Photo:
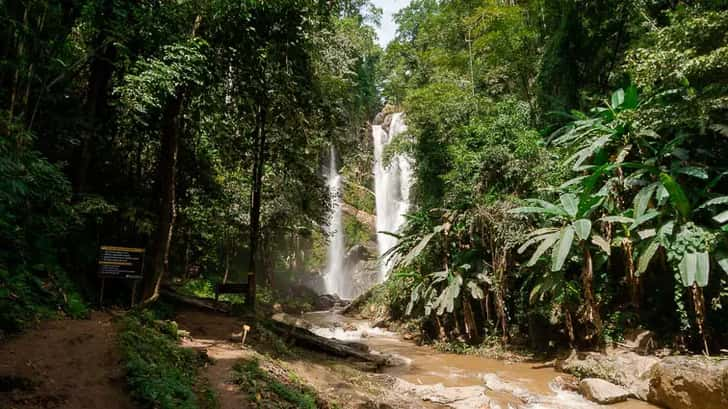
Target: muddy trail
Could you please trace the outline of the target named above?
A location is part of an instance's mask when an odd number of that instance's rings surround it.
[[[112,315],[104,312],[92,312],[89,320],[63,320],[42,322],[38,327],[0,344],[0,408],[17,409],[45,408],[52,409],[131,409],[136,408],[125,388],[124,373],[116,343],[117,328]]]

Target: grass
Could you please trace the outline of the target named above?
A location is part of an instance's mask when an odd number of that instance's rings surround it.
[[[234,376],[233,381],[249,394],[253,407],[269,409],[318,409],[322,404],[315,391],[301,383],[297,377],[287,371],[281,370],[276,374],[261,367],[260,361],[256,358],[236,365],[234,369]]]
[[[184,284],[177,288],[177,291],[185,295],[201,298],[215,299],[215,282],[209,279],[203,278],[196,278],[194,279],[190,279],[184,282]],[[232,304],[245,304],[245,295],[241,294],[220,294],[219,299],[221,301],[229,302]]]
[[[182,348],[178,345],[177,326],[175,322],[158,320],[158,314],[151,310],[142,310],[127,314],[123,319],[119,340],[126,371],[126,380],[133,396],[143,407],[159,409],[214,409],[218,407],[215,395],[200,375],[200,369],[207,361],[207,357],[193,350]]]

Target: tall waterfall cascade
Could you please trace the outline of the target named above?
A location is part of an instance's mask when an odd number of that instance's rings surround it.
[[[343,298],[347,298],[351,297],[352,287],[344,263],[346,253],[343,223],[342,218],[341,176],[338,172],[335,148],[331,145],[329,163],[326,178],[328,188],[332,207],[327,227],[327,232],[329,239],[327,258],[327,262],[324,280],[325,289],[327,294],[336,294]]]
[[[373,125],[372,130],[374,149],[374,163],[376,214],[377,245],[380,257],[397,244],[397,238],[383,232],[396,233],[405,222],[405,215],[408,211],[410,206],[409,195],[412,182],[412,168],[410,160],[406,155],[397,154],[390,157],[387,163],[384,159],[385,147],[399,135],[407,131],[403,113],[396,113],[392,115],[388,131],[382,125]],[[386,258],[380,260],[378,281],[383,283],[392,268],[392,262]]]

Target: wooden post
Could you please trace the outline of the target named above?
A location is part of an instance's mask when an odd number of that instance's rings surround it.
[[[133,308],[135,304],[136,293],[137,287],[139,280],[134,280],[133,283],[131,297],[131,308]]]
[[[99,301],[99,305],[100,307],[103,306],[103,300],[105,285],[105,277],[102,277],[101,280],[100,296]]]

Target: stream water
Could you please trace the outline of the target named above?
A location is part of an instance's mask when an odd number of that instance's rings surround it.
[[[365,343],[373,351],[394,356],[402,361],[402,365],[385,368],[384,372],[415,385],[432,385],[441,384],[446,387],[482,386],[486,395],[502,408],[537,409],[596,409],[604,407],[587,400],[577,393],[559,389],[553,381],[559,374],[553,367],[536,362],[514,362],[468,355],[441,353],[427,346],[419,346],[410,341],[401,339],[397,334],[378,328],[372,328],[368,322],[345,317],[335,312],[327,311],[306,314],[305,319],[314,325],[312,331],[323,337]],[[652,404],[636,400],[631,400],[609,406],[615,409],[637,409],[656,408]],[[355,326],[357,330],[345,330],[345,326],[350,329]]]

